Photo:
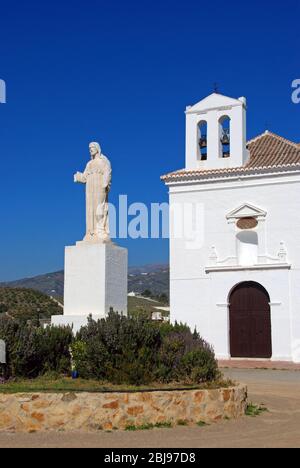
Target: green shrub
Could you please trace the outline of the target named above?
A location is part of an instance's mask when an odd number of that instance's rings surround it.
[[[182,359],[181,366],[181,371],[183,376],[192,382],[196,382],[198,383],[212,381],[218,377],[218,368],[216,360],[212,350],[203,347],[199,347],[189,352],[185,353]]]
[[[70,328],[47,327],[45,329],[23,321],[13,320],[4,315],[0,315],[0,338],[7,343],[7,357],[6,376],[32,378],[47,374],[65,374],[70,372],[71,366],[78,371],[82,379],[95,379],[114,384],[145,385],[155,382],[166,383],[173,382],[195,384],[210,382],[219,377],[217,364],[213,350],[196,332],[192,333],[188,326],[181,324],[157,324],[143,316],[127,317],[111,312],[107,318],[96,322],[89,318],[87,326],[83,327],[74,339]],[[72,350],[72,364],[71,359],[70,346]]]
[[[118,384],[122,383],[138,385],[148,383],[153,380],[158,353],[161,342],[161,338],[159,330],[153,323],[143,317],[129,318],[125,317],[113,312],[111,312],[106,319],[103,319],[96,322],[90,319],[87,326],[82,328],[78,334],[76,342],[80,342],[85,344],[85,347],[81,344],[79,348],[77,343],[73,348],[73,356],[76,368],[82,378],[96,378]]]
[[[188,326],[188,325],[176,322],[173,324],[169,322],[166,322],[159,324],[160,332],[162,336],[163,337],[167,336],[171,333],[180,333],[189,332],[190,334],[190,329]]]
[[[87,357],[87,347],[85,342],[79,340],[74,342],[71,346],[72,356],[72,370],[82,369],[86,365]]]
[[[212,347],[201,338],[196,331],[193,334],[187,326],[175,324],[174,326],[170,325],[164,328],[162,345],[159,354],[159,363],[157,371],[157,379],[163,382],[182,381],[189,383],[199,383],[208,382],[216,379],[219,375],[217,363]]]
[[[150,321],[144,316],[124,317],[116,313],[110,313],[108,317],[97,322],[90,319],[87,326],[82,328],[78,334],[72,348],[73,359],[76,369],[82,378],[93,378],[118,384],[126,384],[141,385],[156,381],[164,383],[175,381],[195,384],[212,381],[218,377],[218,369],[213,350],[196,332],[192,333],[187,325],[179,324],[157,324]]]
[[[6,377],[21,377],[34,378],[49,372],[53,372],[61,374],[66,373],[70,371],[70,354],[69,350],[73,337],[72,332],[70,328],[65,328],[51,327],[43,328],[2,317],[0,319],[0,338],[6,342],[7,352],[7,356]]]

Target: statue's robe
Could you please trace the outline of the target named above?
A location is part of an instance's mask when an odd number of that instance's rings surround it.
[[[86,233],[85,240],[109,240],[110,236],[109,228],[108,207],[108,194],[111,184],[111,173],[112,175],[111,165],[108,159],[103,155],[98,155],[88,163],[83,174],[83,182],[86,183]]]

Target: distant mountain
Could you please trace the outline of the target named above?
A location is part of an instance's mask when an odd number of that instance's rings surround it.
[[[165,294],[169,297],[169,266],[164,264],[152,264],[148,265],[129,268],[128,283],[128,292],[132,291],[140,293],[149,290],[155,295]],[[0,283],[0,287],[19,288],[33,289],[54,297],[63,297],[64,283],[64,272],[62,271],[52,273],[5,283]]]
[[[146,290],[150,290],[154,296],[155,295],[165,294],[169,297],[169,265],[147,265],[143,267],[133,267],[129,268],[128,285],[128,289],[130,293],[132,291],[141,293]]]
[[[63,297],[64,279],[64,271],[58,271],[60,272],[51,273],[30,278],[21,279],[16,281],[8,282],[4,283],[0,283],[0,287],[21,288],[32,289],[41,292],[50,296],[59,297]]]

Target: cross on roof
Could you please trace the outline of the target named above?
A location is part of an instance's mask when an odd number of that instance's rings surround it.
[[[219,84],[216,82],[214,82],[213,86],[214,90],[214,94],[215,93],[219,94]]]

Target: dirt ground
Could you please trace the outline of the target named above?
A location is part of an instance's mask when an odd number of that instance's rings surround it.
[[[236,421],[225,421],[205,427],[179,427],[172,429],[156,429],[148,431],[131,432],[95,433],[52,433],[14,434],[0,433],[0,448],[7,448],[29,447],[38,448],[72,448],[76,447],[87,448],[181,448],[238,447],[244,448],[265,447],[291,447],[300,448],[300,371],[294,371],[229,369],[224,371],[226,376],[247,384],[249,391],[249,401],[258,404],[263,403],[270,410],[254,418],[245,416]]]

